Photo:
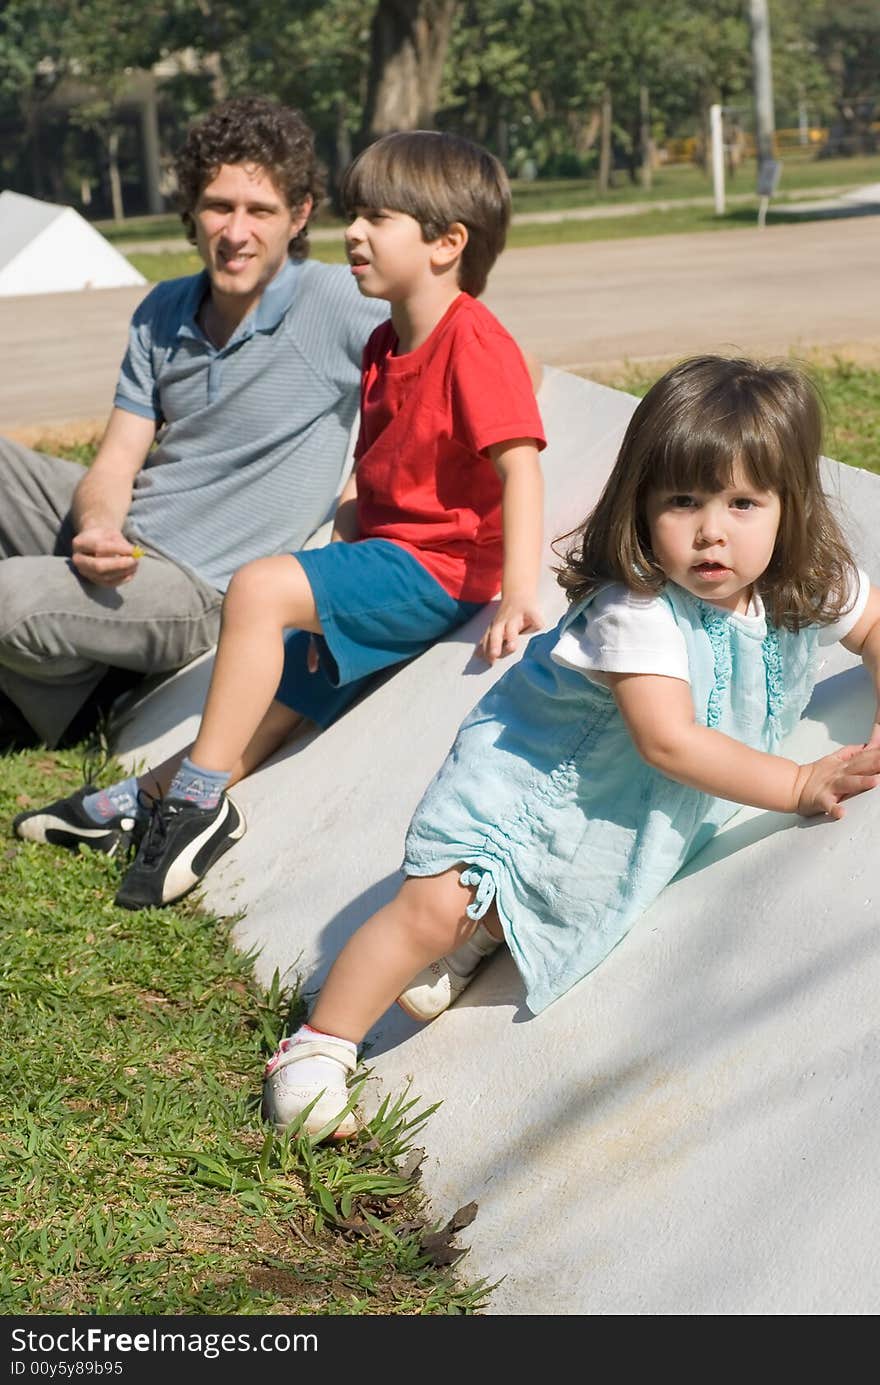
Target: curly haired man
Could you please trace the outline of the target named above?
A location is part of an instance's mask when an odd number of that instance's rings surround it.
[[[308,260],[308,220],[323,191],[312,133],[299,113],[262,98],[234,98],[219,105],[191,129],[176,160],[181,216],[206,268],[196,275],[160,283],[146,296],[132,318],[112,411],[97,455],[89,471],[0,438],[0,749],[36,740],[55,746],[83,730],[114,669],[136,677],[180,668],[216,643],[223,594],[234,571],[250,559],[299,548],[332,511],[357,406],[361,349],[388,306],[361,298],[346,266],[328,266]]]

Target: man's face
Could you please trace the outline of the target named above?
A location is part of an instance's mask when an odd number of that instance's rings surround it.
[[[202,192],[193,211],[196,246],[210,276],[213,293],[245,301],[252,306],[288,259],[288,244],[305,223],[311,210],[311,198],[300,208],[290,209],[267,171],[254,164],[224,164]]]

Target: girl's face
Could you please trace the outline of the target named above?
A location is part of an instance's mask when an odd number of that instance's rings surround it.
[[[653,555],[666,577],[702,600],[739,614],[748,611],[754,585],[767,569],[772,557],[781,518],[781,504],[777,492],[758,490],[737,467],[727,488],[719,492],[651,491],[647,496],[646,515]]]

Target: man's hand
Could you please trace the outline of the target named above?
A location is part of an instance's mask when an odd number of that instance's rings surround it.
[[[856,746],[844,747],[816,761],[800,767],[797,784],[797,812],[805,817],[824,813],[837,820],[844,816],[843,800],[874,788],[880,781],[880,747],[875,745],[870,747]]]
[[[478,645],[478,650],[489,663],[493,663],[500,657],[508,655],[516,649],[520,634],[541,629],[543,622],[543,617],[534,597],[513,595],[502,599],[497,612]]]
[[[78,574],[86,581],[99,585],[113,587],[121,585],[131,580],[137,569],[142,550],[131,544],[118,529],[92,527],[84,530],[75,536],[72,543],[72,562]]]

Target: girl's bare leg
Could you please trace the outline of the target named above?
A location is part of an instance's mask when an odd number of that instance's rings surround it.
[[[408,877],[394,900],[371,917],[346,944],[329,973],[309,1021],[314,1028],[357,1044],[421,969],[461,945],[477,926],[465,913],[476,891],[459,883],[462,865],[433,877]],[[493,932],[500,928],[495,917]]]

